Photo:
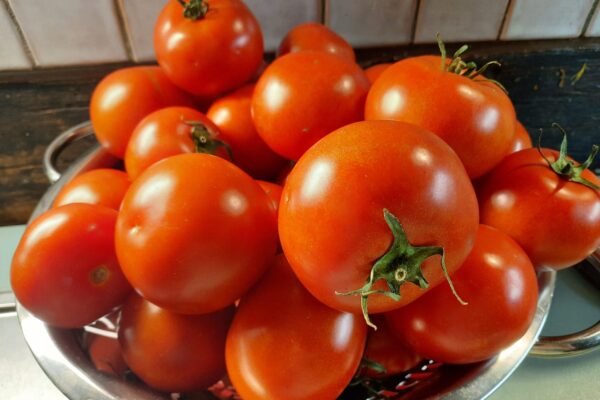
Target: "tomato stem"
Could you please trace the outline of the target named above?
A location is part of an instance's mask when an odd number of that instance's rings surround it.
[[[199,153],[211,154],[215,155],[219,147],[224,147],[230,159],[233,160],[231,148],[226,142],[216,139],[202,122],[198,121],[183,121],[191,127],[191,136],[194,143],[195,151]]]
[[[209,7],[208,2],[204,0],[190,0],[186,2],[185,0],[177,0],[183,6],[184,10],[183,14],[185,18],[190,19],[195,21],[204,17],[208,11]]]
[[[423,289],[429,288],[429,284],[423,274],[421,267],[422,263],[428,258],[435,255],[441,255],[441,267],[453,293],[461,304],[467,304],[460,297],[454,287],[447,270],[445,262],[445,252],[443,248],[438,246],[413,246],[408,240],[404,230],[398,218],[385,208],[383,212],[385,220],[392,233],[394,240],[387,252],[374,263],[367,281],[363,287],[349,292],[342,293],[336,292],[336,294],[346,296],[357,295],[361,296],[361,309],[367,325],[376,330],[377,328],[370,320],[368,312],[368,296],[375,294],[385,295],[396,301],[401,300],[400,287],[409,281]],[[385,280],[389,290],[378,290],[372,288],[379,279]]]
[[[560,148],[558,159],[553,162],[548,159],[543,153],[541,148],[542,130],[540,130],[540,134],[538,138],[538,151],[543,158],[554,172],[562,178],[572,182],[576,182],[595,190],[600,190],[600,186],[597,185],[589,181],[581,176],[584,170],[590,167],[594,160],[599,150],[598,145],[593,145],[590,153],[587,159],[582,164],[578,165],[571,159],[568,156],[568,141],[566,132],[558,123],[553,123],[552,126],[562,132],[563,136]]]

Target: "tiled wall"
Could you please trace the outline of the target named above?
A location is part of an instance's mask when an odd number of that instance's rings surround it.
[[[245,0],[262,25],[267,50],[274,50],[282,37],[292,26],[305,21],[317,21],[325,23],[342,35],[356,47],[382,46],[415,43],[426,43],[434,41],[436,32],[440,32],[445,41],[509,40],[587,37],[600,36],[600,13],[597,0]],[[0,0],[0,70],[6,70],[131,61],[141,62],[153,60],[152,36],[153,24],[165,0]]]

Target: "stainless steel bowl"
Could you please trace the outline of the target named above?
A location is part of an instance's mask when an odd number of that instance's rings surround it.
[[[463,366],[444,366],[436,370],[432,378],[419,382],[403,395],[402,399],[441,398],[448,399],[485,399],[505,381],[529,353],[551,357],[582,353],[598,347],[600,343],[600,322],[584,332],[557,338],[538,338],[549,311],[557,274],[549,269],[538,273],[539,294],[537,310],[532,323],[525,335],[511,346],[492,359],[485,362]],[[44,371],[59,389],[69,398],[101,400],[116,399],[169,399],[168,395],[153,391],[142,385],[113,377],[96,370],[81,346],[81,330],[68,330],[49,327],[17,303],[17,311],[24,336],[33,354]],[[85,122],[61,134],[48,146],[44,159],[46,173],[53,184],[42,197],[32,215],[31,220],[50,208],[55,197],[60,189],[75,176],[90,169],[114,166],[118,161],[96,145],[74,162],[61,174],[54,165],[59,153],[73,141],[93,134],[90,122]],[[596,252],[589,261],[598,264],[600,256]],[[207,394],[205,398],[210,399],[211,395]]]

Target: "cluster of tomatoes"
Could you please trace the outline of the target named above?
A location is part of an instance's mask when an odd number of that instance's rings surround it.
[[[564,268],[579,262],[600,245],[600,181],[587,169],[597,150],[581,166],[566,156],[566,141],[560,152],[532,147],[528,134],[516,119],[512,103],[500,84],[483,77],[484,69],[462,60],[465,46],[449,57],[440,41],[441,56],[420,56],[362,70],[356,63],[353,49],[345,40],[319,23],[294,27],[282,41],[275,61],[264,67],[261,28],[247,7],[239,0],[169,0],[157,21],[154,40],[159,65],[120,69],[103,79],[93,93],[90,110],[97,138],[107,151],[124,160],[124,170],[100,169],[83,173],[64,186],[51,209],[29,224],[12,261],[12,286],[19,301],[34,315],[52,325],[67,328],[83,327],[119,307],[118,341],[110,360],[121,359],[149,387],[170,393],[204,390],[226,374],[243,399],[336,399],[356,374],[379,378],[406,370],[425,357],[445,363],[469,363],[488,359],[521,337],[531,323],[537,304],[536,268]]]

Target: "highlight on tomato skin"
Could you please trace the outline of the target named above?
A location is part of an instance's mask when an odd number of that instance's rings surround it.
[[[286,54],[302,51],[320,51],[330,53],[345,59],[351,62],[355,62],[356,58],[353,48],[345,39],[323,24],[311,22],[307,22],[296,26],[288,32],[279,45],[276,56],[280,57]]]
[[[123,198],[131,183],[130,179],[126,173],[115,169],[101,168],[85,172],[75,177],[63,186],[57,195],[53,203],[53,207],[57,207],[63,205],[73,203],[86,203],[103,205],[118,211]]]
[[[509,154],[525,149],[532,147],[532,141],[530,135],[520,121],[517,120],[515,127],[515,134],[511,145],[511,149]]]

